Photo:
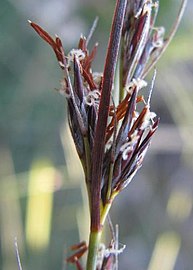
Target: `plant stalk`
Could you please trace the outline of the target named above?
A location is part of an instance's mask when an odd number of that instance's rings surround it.
[[[105,151],[105,141],[106,131],[109,113],[110,102],[111,92],[114,80],[115,74],[115,70],[117,62],[118,55],[122,29],[124,17],[126,6],[127,0],[117,0],[112,26],[107,52],[105,63],[103,82],[102,83],[101,98],[99,106],[99,110],[98,117],[95,134],[94,143],[92,154],[92,160],[91,183],[91,194],[92,192],[91,201],[91,231],[96,231],[100,230],[100,208],[101,186],[102,172],[104,155]]]
[[[88,251],[87,264],[86,270],[96,270],[97,258],[98,250],[101,238],[103,227],[108,214],[112,205],[112,203],[115,198],[117,194],[117,192],[113,192],[111,195],[111,196],[108,203],[107,202],[101,212],[101,218],[100,216],[101,224],[101,229],[98,231],[91,231],[89,241]]]
[[[87,263],[86,270],[96,270],[97,258],[98,249],[101,237],[102,231],[102,230],[98,231],[95,231],[90,233],[89,246],[88,252]]]

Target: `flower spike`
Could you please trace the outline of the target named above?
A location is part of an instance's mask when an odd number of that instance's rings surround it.
[[[52,47],[63,73],[61,88],[57,91],[66,97],[69,127],[85,174],[85,181],[88,194],[90,213],[90,234],[86,270],[110,270],[117,266],[117,257],[120,251],[118,241],[115,246],[113,238],[107,249],[104,244],[99,245],[104,224],[115,197],[130,183],[141,166],[154,134],[158,128],[159,120],[155,113],[150,110],[150,105],[156,74],[155,69],[147,99],[141,94],[141,89],[147,87],[146,76],[161,56],[170,42],[176,31],[184,11],[187,0],[183,0],[179,13],[169,36],[165,38],[165,28],[155,26],[160,1],[148,0],[116,0],[116,4],[105,61],[105,65],[102,73],[92,72],[92,65],[97,53],[98,42],[90,52],[87,46],[97,24],[98,18],[96,18],[87,39],[81,34],[77,47],[66,54],[61,40],[57,35],[54,39],[36,23],[29,21],[30,24],[40,37]],[[66,259],[68,263],[73,263],[78,270],[83,270],[79,260],[88,249],[84,242],[73,248],[75,253]],[[119,86],[116,90],[119,98],[118,104],[114,102],[113,91],[115,80],[115,70],[119,59]]]

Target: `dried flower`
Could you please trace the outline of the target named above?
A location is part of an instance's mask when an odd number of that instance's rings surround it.
[[[93,72],[91,67],[96,55],[98,43],[89,53],[88,46],[89,38],[81,36],[77,47],[66,54],[61,41],[57,35],[54,39],[38,25],[29,21],[34,30],[51,46],[54,51],[60,66],[64,72],[59,92],[66,97],[68,105],[68,117],[69,125],[76,148],[84,170],[89,200],[91,221],[90,240],[88,248],[87,270],[114,269],[114,255],[119,253],[113,246],[108,249],[99,247],[100,237],[105,220],[115,196],[129,184],[138,170],[141,166],[152,137],[158,126],[159,120],[154,112],[150,111],[150,100],[155,79],[155,73],[147,101],[139,93],[140,89],[147,87],[147,83],[144,79],[146,75],[155,64],[165,49],[175,32],[181,18],[186,2],[183,1],[179,14],[169,37],[164,37],[165,31],[163,27],[155,27],[155,23],[160,1],[146,0],[117,0],[109,41],[105,63],[104,71],[100,73]],[[121,46],[120,69],[119,102],[116,106],[112,96],[112,90],[115,77],[115,70]],[[68,258],[68,262],[75,263],[78,269],[84,269],[80,266],[79,259],[86,250],[85,243],[77,248],[76,254]],[[137,103],[141,103],[143,108],[139,111]],[[94,28],[97,26],[95,21]]]

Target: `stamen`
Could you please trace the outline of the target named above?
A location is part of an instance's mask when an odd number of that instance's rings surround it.
[[[96,85],[100,85],[101,81],[103,77],[103,73],[98,72],[94,72],[92,73],[93,79]]]
[[[152,1],[150,0],[146,0],[148,1],[144,4],[143,9],[143,15],[146,13],[150,13],[152,9],[153,5]]]
[[[127,160],[128,156],[131,151],[133,151],[133,149],[137,142],[139,138],[139,136],[137,134],[137,129],[130,137],[130,141],[129,141],[125,143],[121,146],[120,151],[122,152],[122,156],[123,160]]]
[[[153,112],[147,111],[146,115],[145,116],[144,120],[140,128],[143,130],[147,129],[149,126],[151,129],[151,124],[154,123],[154,119],[157,115]]]
[[[85,102],[88,106],[99,105],[100,95],[101,95],[99,91],[97,90],[93,90],[92,92],[91,90],[85,98],[84,97],[85,101]]]
[[[107,257],[112,254],[117,255],[121,254],[124,250],[126,247],[127,246],[123,244],[122,243],[120,248],[116,248],[112,247],[113,248],[107,248],[104,253],[105,257]]]
[[[103,243],[100,243],[97,255],[97,266],[102,265],[102,264],[104,257],[107,257],[111,255],[111,254],[118,255],[122,253],[126,247],[126,245],[118,243],[115,243],[112,247],[108,248],[107,249]],[[120,245],[120,248],[117,246]]]
[[[137,87],[138,91],[139,90],[147,86],[147,82],[146,81],[139,78],[135,79],[134,77],[130,83],[126,85],[125,89],[127,92],[132,94],[133,92],[134,87]]]
[[[68,54],[67,58],[68,60],[68,66],[70,66],[70,65],[74,60],[75,55],[79,61],[83,60],[85,57],[85,53],[80,49],[72,49]]]

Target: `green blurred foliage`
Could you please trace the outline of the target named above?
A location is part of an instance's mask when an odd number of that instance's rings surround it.
[[[24,14],[8,1],[4,1],[1,5],[3,8],[1,15],[0,36],[1,40],[1,57],[0,66],[1,80],[0,103],[0,112],[1,116],[0,121],[0,131],[1,144],[4,144],[11,149],[14,159],[16,172],[24,171],[28,169],[32,160],[36,156],[43,155],[48,156],[57,162],[64,163],[59,140],[59,129],[64,119],[64,99],[59,98],[54,88],[59,86],[59,80],[60,74],[57,65],[48,48],[41,43],[31,30],[27,22],[27,19]]]

